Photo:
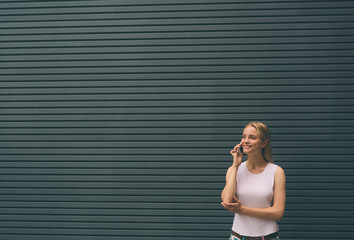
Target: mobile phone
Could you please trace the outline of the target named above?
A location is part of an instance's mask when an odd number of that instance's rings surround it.
[[[241,154],[243,153],[243,149],[242,144],[239,149]]]

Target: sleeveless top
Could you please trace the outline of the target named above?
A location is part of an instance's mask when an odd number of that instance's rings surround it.
[[[265,169],[260,174],[254,174],[249,171],[246,166],[246,162],[243,162],[239,167],[237,173],[237,188],[236,193],[238,198],[242,205],[257,208],[266,208],[272,206],[273,194],[274,178],[277,166],[272,163],[268,163]],[[240,235],[253,237],[258,236],[263,236],[279,231],[279,226],[275,220],[265,220],[235,213],[232,230]]]

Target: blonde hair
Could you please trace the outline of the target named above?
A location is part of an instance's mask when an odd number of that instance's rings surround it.
[[[259,135],[262,140],[267,142],[267,144],[262,150],[262,154],[264,159],[268,162],[274,163],[274,161],[272,155],[271,143],[270,134],[268,127],[263,123],[258,121],[251,121],[253,122],[249,122],[245,127],[251,126],[255,128],[257,131]]]

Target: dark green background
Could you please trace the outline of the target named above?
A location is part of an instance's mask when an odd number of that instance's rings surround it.
[[[244,124],[251,120],[262,120],[271,127],[274,161],[284,168],[287,176],[287,205],[284,220],[280,223],[282,240],[310,239],[314,240],[351,239],[353,235],[354,209],[354,148],[354,1],[296,1],[292,0],[258,1],[205,0],[91,1],[16,1],[0,1],[0,240],[131,240],[135,239],[158,240],[216,240],[228,238],[233,218],[220,204],[220,194],[224,184],[226,170],[231,162],[230,150],[239,140]]]

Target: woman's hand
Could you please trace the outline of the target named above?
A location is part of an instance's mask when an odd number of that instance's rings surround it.
[[[233,196],[234,202],[232,203],[221,202],[221,203],[225,209],[226,209],[234,213],[240,213],[238,214],[242,213],[243,207],[240,201],[234,196],[234,198]]]
[[[238,168],[241,163],[242,163],[242,159],[243,153],[241,153],[240,148],[241,148],[241,144],[242,143],[238,144],[230,151],[230,153],[233,157],[233,166]]]

